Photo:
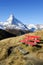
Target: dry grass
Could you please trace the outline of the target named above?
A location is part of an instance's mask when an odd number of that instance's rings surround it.
[[[30,63],[28,61],[29,60],[29,57],[31,59],[31,58],[34,58],[34,59],[40,59],[41,61],[43,61],[43,53],[40,52],[40,53],[38,51],[43,51],[43,47],[41,49],[39,49],[37,47],[27,46],[26,45],[20,43],[19,41],[25,38],[26,33],[25,35],[19,36],[18,37],[12,37],[12,38],[5,39],[0,41],[0,65],[27,65],[27,63]],[[20,53],[20,51],[17,49],[17,47],[19,47],[19,46],[25,49],[27,51],[30,53],[28,55],[24,55]],[[40,39],[43,40],[43,31],[37,31],[37,32],[31,33],[29,35],[37,35],[41,37]],[[11,49],[11,53],[8,55],[8,49],[10,49],[10,47],[12,47],[12,49]],[[17,46],[16,48],[13,47]],[[28,35],[28,34],[27,35]],[[40,56],[40,57],[39,57]],[[42,57],[41,57],[42,56]]]

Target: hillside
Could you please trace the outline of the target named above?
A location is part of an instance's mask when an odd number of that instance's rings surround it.
[[[4,30],[0,29],[0,40],[6,38],[12,37],[16,36],[16,35],[8,32]]]
[[[26,46],[26,45],[19,42],[21,40],[25,38],[25,35],[39,35],[41,37],[40,40],[43,40],[43,36],[41,35],[43,35],[43,31],[39,31],[32,33],[23,35],[21,36],[13,37],[6,39],[0,41],[0,65],[43,65],[43,44],[40,45],[39,43],[39,45],[42,47],[32,46],[34,47],[30,46]],[[25,51],[26,53],[26,51],[29,52],[29,53],[25,55],[26,54],[23,54],[20,50],[20,48],[23,48]],[[38,32],[38,33],[37,34],[37,32]]]
[[[22,35],[28,33],[30,31],[25,31],[14,29],[8,29],[4,30],[0,29],[0,40],[11,37],[14,37]]]

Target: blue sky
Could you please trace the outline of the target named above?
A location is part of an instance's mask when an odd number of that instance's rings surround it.
[[[6,19],[11,15],[9,14],[14,14],[15,17],[19,20],[25,24],[43,24],[43,0],[0,0],[0,21],[6,21]]]

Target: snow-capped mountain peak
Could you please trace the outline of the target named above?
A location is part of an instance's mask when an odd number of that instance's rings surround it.
[[[6,20],[7,21],[3,23],[3,28],[7,29],[5,28],[10,29],[19,29],[23,30],[27,30],[29,29],[25,26],[27,25],[25,25],[20,21],[14,17],[15,16],[11,14],[10,17]]]

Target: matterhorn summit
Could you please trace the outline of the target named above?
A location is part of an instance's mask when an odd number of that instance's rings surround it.
[[[27,30],[29,29],[25,26],[27,25],[25,25],[20,21],[14,17],[15,16],[11,14],[9,18],[7,19],[6,23],[8,23],[8,26],[6,27],[13,29],[11,28],[16,29]]]
[[[8,19],[2,24],[0,25],[3,25],[4,30],[5,29],[18,29],[23,30],[27,30],[29,29],[25,26],[27,25],[25,25],[20,21],[16,18],[15,17],[12,13],[9,18],[8,16]]]

